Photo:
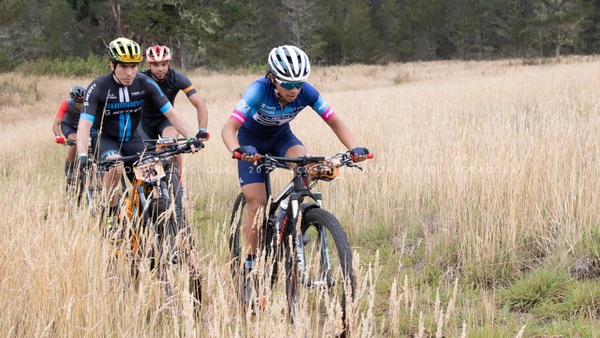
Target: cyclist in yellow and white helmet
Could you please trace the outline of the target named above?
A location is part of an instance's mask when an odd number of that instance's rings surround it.
[[[77,150],[80,170],[87,167],[88,145],[90,137],[93,150],[100,160],[122,156],[136,155],[144,151],[145,147],[138,129],[142,113],[144,102],[150,102],[157,106],[165,117],[171,122],[175,129],[189,141],[195,150],[200,149],[202,143],[196,139],[194,130],[190,127],[169,101],[154,80],[138,72],[138,65],[143,59],[140,47],[136,42],[126,38],[119,38],[112,41],[108,46],[109,65],[112,72],[94,79],[88,86],[83,102],[83,107],[78,125],[77,140]],[[105,193],[108,201],[109,209],[108,216],[114,216],[117,210],[118,196],[117,192],[123,167],[115,167],[105,174],[103,181]],[[132,163],[125,163],[125,171],[132,180],[133,176]]]
[[[107,51],[108,56],[110,61],[114,63],[120,63],[124,64],[133,63],[138,63],[143,60],[143,56],[139,44],[132,40],[125,38],[117,38],[109,43]]]

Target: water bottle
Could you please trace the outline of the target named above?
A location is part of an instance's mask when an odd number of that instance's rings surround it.
[[[288,200],[286,199],[281,201],[278,209],[276,221],[275,226],[277,230],[280,230],[285,216],[288,205]]]

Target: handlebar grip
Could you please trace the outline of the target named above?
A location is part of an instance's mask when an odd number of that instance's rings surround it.
[[[235,159],[241,160],[243,155],[242,153],[235,151],[234,150],[232,158],[233,157]],[[261,159],[261,155],[259,154],[255,155],[257,156],[257,161]]]
[[[368,159],[372,159],[374,156],[374,154],[373,153],[369,153],[366,158]],[[352,161],[355,161],[355,157],[356,156],[352,155],[351,156]]]

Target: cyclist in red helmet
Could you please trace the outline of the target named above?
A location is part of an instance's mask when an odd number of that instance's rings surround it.
[[[160,45],[155,45],[146,49],[146,58],[148,69],[141,72],[143,74],[154,79],[173,106],[177,95],[181,90],[186,96],[195,108],[199,127],[196,137],[203,140],[207,140],[210,136],[207,130],[208,116],[208,112],[206,104],[189,78],[180,72],[173,69],[170,65],[173,55],[168,47]],[[170,137],[177,138],[179,134],[168,119],[162,114],[159,108],[148,100],[144,105],[140,129],[143,139],[156,139],[160,137]],[[182,163],[181,156],[177,156],[176,161],[180,173],[182,169]]]
[[[85,93],[85,88],[80,85],[75,85],[70,90],[70,99],[63,100],[60,105],[55,117],[52,128],[55,138],[55,142],[59,144],[65,144],[69,140],[75,141],[76,139],[77,127],[79,120],[83,101]],[[65,162],[65,175],[67,179],[67,182],[71,182],[73,178],[73,171],[76,153],[76,148],[74,144],[68,148],[67,158]]]

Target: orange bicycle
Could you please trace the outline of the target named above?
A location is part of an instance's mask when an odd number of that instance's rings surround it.
[[[124,235],[129,233],[127,251],[132,258],[134,277],[138,272],[138,265],[141,259],[149,259],[151,270],[156,272],[160,280],[166,282],[167,294],[171,293],[167,270],[171,267],[175,267],[187,264],[190,274],[190,292],[194,297],[194,303],[199,307],[201,300],[201,280],[198,259],[190,228],[186,226],[182,216],[178,215],[175,204],[181,202],[182,187],[180,186],[176,164],[170,160],[174,156],[192,151],[190,144],[184,143],[186,139],[175,139],[170,138],[158,140],[156,147],[148,147],[142,154],[99,161],[98,166],[101,171],[106,171],[115,166],[130,160],[135,160],[133,167],[135,177],[130,188],[124,192],[121,199],[123,205],[116,225],[108,229],[107,237],[114,239],[123,239]]]

